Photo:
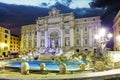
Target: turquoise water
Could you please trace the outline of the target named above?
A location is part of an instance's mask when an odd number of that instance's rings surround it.
[[[50,61],[43,61],[33,60],[29,60],[29,61],[25,61],[28,62],[30,67],[31,68],[40,69],[40,65],[41,63],[45,63],[46,65],[46,69],[51,70],[59,70],[60,62]],[[72,70],[79,69],[79,67],[82,62],[83,61],[78,62],[68,61],[64,63],[67,65],[67,70]],[[13,61],[9,63],[12,67],[20,67],[22,62],[26,62],[23,60],[18,60],[20,61]]]

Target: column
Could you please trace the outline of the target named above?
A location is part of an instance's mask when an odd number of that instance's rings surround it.
[[[61,37],[59,37],[58,40],[58,47],[61,47]]]
[[[92,37],[92,32],[90,27],[89,29],[89,33],[88,31],[89,35],[89,47],[92,47],[93,42]]]
[[[48,35],[48,46],[50,49],[50,37]]]
[[[84,44],[83,39],[83,29],[81,27],[80,32],[81,36],[81,40],[80,44],[81,42],[81,47],[83,47],[83,42]]]
[[[60,42],[61,40],[60,44],[61,42],[61,47],[65,46],[64,45],[64,41],[63,30],[61,28],[61,38]]]
[[[41,42],[41,37],[40,39],[41,35],[41,34],[39,30],[37,32],[37,48],[40,48]]]
[[[70,29],[70,46],[73,47],[74,45],[74,39],[75,41],[74,32],[74,28],[72,26]]]
[[[29,45],[29,36],[27,35],[29,35],[27,31],[26,34],[26,49],[28,49],[28,45],[29,47],[28,43]]]
[[[45,31],[45,46],[47,49],[48,45],[48,33],[46,29]]]
[[[32,45],[32,49],[35,48],[35,44],[34,37],[35,34],[33,33],[34,31],[34,29],[31,33],[31,39],[32,37],[31,41],[32,39],[31,47]]]

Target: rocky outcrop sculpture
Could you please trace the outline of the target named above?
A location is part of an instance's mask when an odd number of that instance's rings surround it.
[[[60,64],[60,69],[59,67],[60,74],[66,74],[67,70],[66,64],[65,63],[61,63],[63,64]]]
[[[83,70],[81,71],[85,70],[85,64],[81,63],[83,64],[80,64],[80,70]]]
[[[0,73],[4,73],[5,71],[5,65],[1,60],[0,65]]]
[[[104,62],[100,61],[96,61],[95,64],[95,68],[94,66],[95,71],[104,71],[105,67],[105,66]]]
[[[29,75],[29,63],[27,62],[22,62],[21,65],[21,74],[27,75],[28,73]]]
[[[40,70],[46,70],[46,64],[45,63],[41,63],[40,66]]]
[[[114,62],[114,68],[120,68],[120,62]]]

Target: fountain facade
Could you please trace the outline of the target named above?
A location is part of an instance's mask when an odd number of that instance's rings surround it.
[[[97,43],[98,44],[94,38],[94,36],[101,26],[101,22],[100,17],[95,17],[85,18],[75,19],[75,17],[73,13],[67,13],[63,14],[62,12],[60,15],[59,10],[55,9],[57,8],[52,8],[52,10],[50,11],[48,16],[42,17],[38,17],[37,21],[36,19],[36,24],[32,25],[33,24],[29,25],[22,26],[21,37],[21,51],[22,53],[27,52],[35,51],[36,50],[43,53],[48,53],[48,54],[52,52],[53,53],[60,53],[57,51],[61,50],[59,51],[66,53],[68,52],[72,54],[73,53],[79,53],[82,51],[88,51],[93,50],[94,47],[97,47]]]
[[[73,29],[74,25],[73,24],[74,17],[72,13],[66,15],[67,18],[67,16],[71,17],[67,19],[70,21],[68,21],[71,25],[68,24],[64,25],[63,26],[62,19],[63,16],[60,17],[61,14],[59,14],[59,10],[58,10],[54,8],[49,12],[49,16],[52,16],[48,18],[44,17],[42,18],[38,18],[37,23],[37,31],[38,29],[37,36],[37,47],[40,52],[42,50],[43,53],[60,53],[62,50],[62,52],[64,51],[63,48],[66,47],[70,48],[74,46],[74,42],[73,35],[74,37]],[[42,23],[43,19],[45,22],[46,23]]]

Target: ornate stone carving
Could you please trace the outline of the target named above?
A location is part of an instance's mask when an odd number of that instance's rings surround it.
[[[70,32],[70,30],[69,29],[65,29],[65,34],[69,34]]]

